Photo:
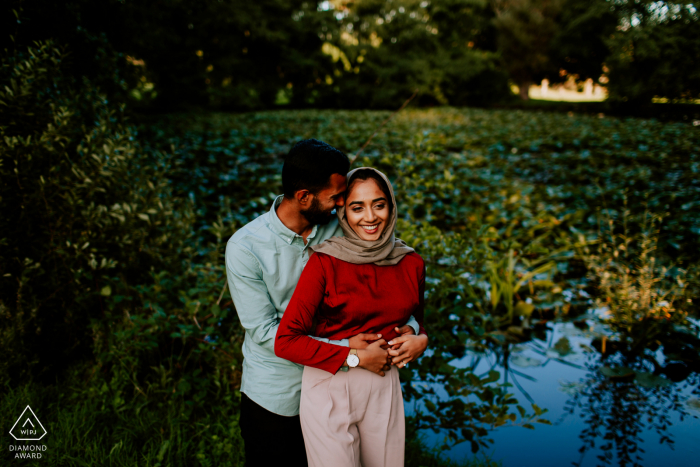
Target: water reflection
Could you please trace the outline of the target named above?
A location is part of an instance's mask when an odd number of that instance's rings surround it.
[[[494,370],[500,373],[499,383],[508,385],[507,390],[525,407],[534,403],[550,411],[546,416],[554,423],[552,427],[537,425],[534,431],[517,428],[501,428],[492,433],[493,443],[492,457],[509,465],[570,465],[585,466],[617,464],[622,466],[655,465],[661,460],[672,459],[679,465],[693,465],[698,454],[689,449],[689,440],[700,439],[700,424],[697,419],[700,402],[698,351],[700,347],[696,324],[683,328],[654,322],[654,342],[649,342],[649,323],[643,323],[623,335],[608,324],[602,324],[597,315],[586,315],[574,321],[543,322],[518,333],[504,332],[504,342],[486,352],[470,352],[449,362],[462,377],[469,372],[482,375]],[[433,393],[431,406],[447,406],[447,401],[459,396],[449,388],[433,382],[429,392]],[[468,453],[470,447],[460,444],[450,450],[450,457],[459,460]],[[441,428],[458,429],[458,424],[444,425],[445,417],[437,417],[436,422],[442,423]],[[444,429],[440,434],[433,434],[431,438],[438,445],[445,435]],[[674,452],[675,440],[680,437],[681,450]],[[426,410],[424,402],[416,407],[406,406],[410,409]],[[465,407],[473,396],[464,399]],[[647,340],[645,345],[638,345],[641,339]]]
[[[587,454],[598,446],[602,452],[596,456],[597,465],[609,465],[614,462],[620,465],[640,466],[644,460],[643,438],[639,435],[645,430],[653,430],[658,436],[658,443],[673,448],[674,434],[671,428],[674,413],[682,421],[690,415],[687,405],[693,395],[697,395],[699,378],[697,373],[688,373],[685,368],[676,374],[679,364],[670,363],[670,372],[676,375],[680,381],[673,382],[644,360],[629,362],[617,355],[601,360],[596,354],[588,354],[587,375],[577,383],[566,386],[572,395],[565,408],[570,416],[580,412],[586,425],[579,435],[582,442],[579,459],[573,465],[581,466]]]

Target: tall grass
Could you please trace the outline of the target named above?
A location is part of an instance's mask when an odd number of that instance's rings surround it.
[[[137,395],[116,400],[110,390],[108,381],[95,378],[87,383],[81,380],[80,372],[74,372],[71,379],[61,384],[46,386],[31,383],[12,389],[6,387],[0,402],[0,429],[7,433],[26,406],[30,405],[48,432],[38,444],[45,444],[47,448],[41,460],[28,460],[14,459],[14,453],[4,450],[4,463],[12,461],[11,465],[86,466],[243,466],[244,455],[238,422],[238,397],[234,394],[193,410],[186,400],[158,400]],[[13,441],[13,444],[31,443]]]
[[[107,381],[75,369],[68,380],[56,385],[47,386],[31,383],[14,388],[4,387],[0,399],[0,430],[6,434],[27,405],[31,407],[47,431],[46,436],[39,442],[14,441],[11,437],[8,442],[13,445],[28,444],[47,445],[41,459],[14,459],[15,453],[3,448],[0,464],[16,466],[88,466],[111,467],[219,466],[242,467],[244,463],[244,449],[239,426],[239,391],[233,391],[207,401],[203,406],[193,408],[189,400],[161,400],[136,393],[130,397],[115,396]],[[437,449],[428,447],[417,431],[413,429],[409,419],[407,424],[406,467],[490,467],[498,465],[490,460],[474,459],[455,462],[445,459]]]
[[[597,308],[603,311],[602,321],[609,326],[619,340],[628,344],[629,350],[635,353],[642,351],[662,334],[666,333],[675,326],[688,327],[688,313],[685,308],[693,301],[687,296],[689,279],[687,270],[676,265],[660,261],[657,256],[660,216],[647,212],[632,220],[626,206],[619,221],[607,216],[601,226],[599,240],[593,245],[586,246],[580,251],[589,271],[589,275],[599,292],[595,300]],[[631,233],[630,223],[639,229]]]

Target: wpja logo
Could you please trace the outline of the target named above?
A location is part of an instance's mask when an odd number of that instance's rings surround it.
[[[17,420],[9,432],[17,441],[39,441],[48,433],[37,417],[29,406],[27,406]],[[46,445],[26,444],[20,445],[9,445],[9,451],[15,451],[15,458],[41,459],[42,452],[46,451]]]

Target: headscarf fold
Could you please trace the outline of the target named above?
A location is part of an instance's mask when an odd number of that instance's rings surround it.
[[[398,207],[395,200],[393,188],[387,177],[381,172],[373,168],[361,167],[350,171],[347,175],[348,187],[352,181],[354,172],[367,169],[375,172],[385,181],[390,193],[392,206],[392,212],[389,220],[378,240],[374,241],[362,240],[349,225],[345,213],[345,206],[339,207],[336,212],[340,226],[345,236],[341,237],[333,236],[320,244],[309,247],[316,252],[327,254],[343,261],[355,264],[368,264],[372,263],[381,266],[398,264],[405,255],[414,251],[403,241],[394,236],[398,213]]]

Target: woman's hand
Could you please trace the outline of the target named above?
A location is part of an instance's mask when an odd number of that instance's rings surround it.
[[[385,367],[389,362],[390,357],[387,350],[383,349],[382,346],[387,344],[384,339],[380,339],[367,346],[365,349],[358,349],[357,354],[360,361],[358,366],[381,376],[385,376]]]
[[[391,347],[388,351],[389,354],[392,358],[392,364],[396,365],[400,368],[404,367],[408,363],[415,360],[423,354],[427,347],[428,343],[428,339],[425,334],[415,335],[405,334],[388,342]]]

